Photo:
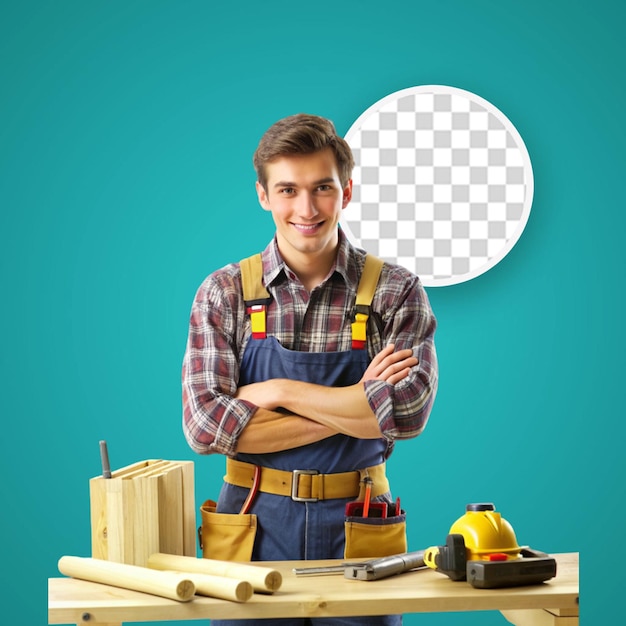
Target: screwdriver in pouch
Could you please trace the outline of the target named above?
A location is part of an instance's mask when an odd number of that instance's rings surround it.
[[[367,518],[369,514],[369,511],[371,499],[371,495],[373,480],[369,476],[365,476],[363,480],[365,486],[365,490],[363,506],[363,510],[362,517]]]

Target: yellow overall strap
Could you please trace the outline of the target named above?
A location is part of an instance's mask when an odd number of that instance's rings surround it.
[[[250,315],[252,332],[252,338],[257,339],[266,339],[266,310],[267,304],[271,298],[262,281],[263,272],[261,255],[257,254],[240,261],[243,295],[247,313]],[[383,265],[383,261],[377,257],[367,254],[356,296],[354,321],[352,325],[352,349],[364,349],[366,345],[367,322],[371,311],[371,305]]]
[[[270,295],[263,285],[263,271],[261,254],[257,254],[240,261],[243,296],[246,307],[246,312],[250,315],[252,334],[253,339],[262,339],[266,338],[266,308],[267,304],[271,298]]]
[[[383,261],[376,257],[368,254],[365,259],[362,275],[357,289],[354,321],[352,324],[352,349],[364,349],[366,345],[367,322],[371,311],[371,305],[383,265]]]

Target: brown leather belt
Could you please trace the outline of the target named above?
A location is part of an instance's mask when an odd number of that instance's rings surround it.
[[[371,497],[376,497],[389,491],[389,485],[385,472],[385,463],[360,470],[342,473],[322,474],[315,470],[306,469],[286,471],[262,467],[259,488],[262,492],[290,497],[293,501],[310,502],[339,498],[357,498],[362,499],[364,487],[361,483],[363,477],[369,476],[373,482]],[[254,479],[255,465],[227,458],[226,463],[226,474],[224,478],[225,482],[242,487],[249,488],[253,486]]]

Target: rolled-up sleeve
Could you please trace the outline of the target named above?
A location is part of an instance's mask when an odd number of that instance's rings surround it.
[[[379,380],[365,381],[366,398],[377,417],[382,434],[389,440],[413,438],[420,434],[426,426],[436,395],[438,383],[438,366],[434,339],[436,327],[436,321],[424,288],[416,277],[409,277],[395,269],[387,279],[387,289],[383,286],[381,297],[383,301],[378,304],[385,313],[383,317],[383,346],[393,342],[397,349],[411,348],[418,362],[407,377],[395,385]],[[402,284],[404,292],[398,291]]]
[[[237,438],[257,408],[250,403],[234,398],[239,377],[239,367],[237,349],[237,334],[243,332],[244,317],[240,311],[240,287],[228,273],[220,276],[211,276],[200,286],[193,303],[190,317],[188,338],[182,371],[183,411],[183,432],[188,443],[193,450],[201,454],[221,453],[227,455],[234,454]]]

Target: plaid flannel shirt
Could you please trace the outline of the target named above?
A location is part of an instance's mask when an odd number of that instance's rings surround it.
[[[219,453],[232,456],[235,452],[238,437],[256,410],[252,403],[234,398],[243,353],[252,334],[243,299],[239,263],[233,263],[207,276],[198,290],[192,306],[187,347],[183,364],[183,430],[190,447],[200,454]],[[379,323],[369,323],[367,347],[370,359],[387,344],[394,343],[397,349],[411,348],[419,361],[408,377],[394,386],[383,381],[365,381],[364,388],[368,401],[378,420],[382,434],[390,442],[389,454],[395,439],[414,437],[421,433],[427,422],[437,390],[438,372],[434,338],[436,323],[426,294],[418,278],[402,267],[385,263],[371,307]],[[309,293],[282,259],[274,239],[262,253],[264,282],[272,298],[267,311],[267,333],[274,335],[285,348],[298,351],[331,352],[351,349],[351,325],[357,288],[365,257],[364,251],[352,247],[340,230],[340,241],[335,265],[324,282]]]

